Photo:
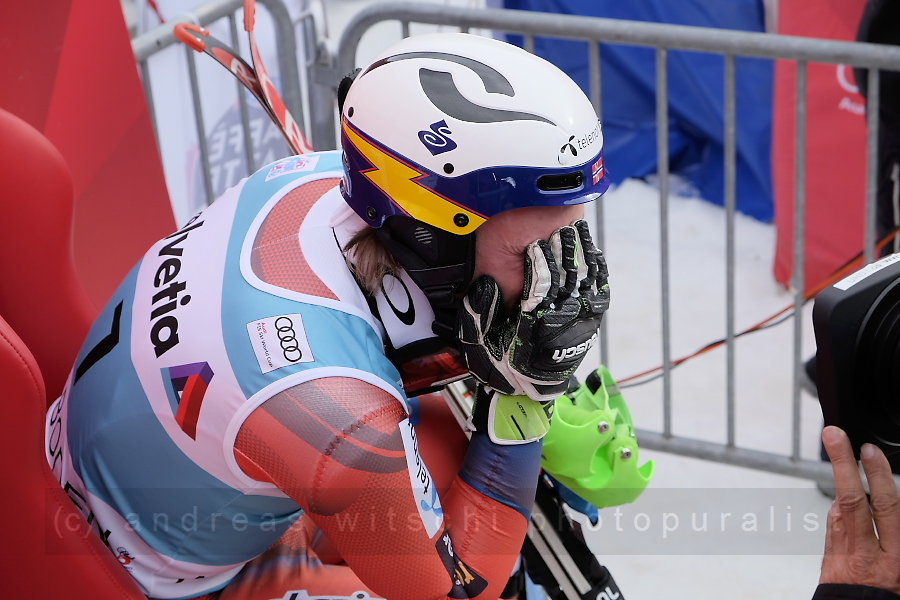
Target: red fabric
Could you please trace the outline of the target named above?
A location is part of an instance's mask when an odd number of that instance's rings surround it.
[[[306,598],[350,599],[381,600],[378,595],[362,583],[349,567],[340,563],[331,563],[321,552],[319,546],[326,539],[305,514],[299,519],[272,548],[246,565],[234,580],[220,592],[207,595],[197,600],[272,600],[280,598],[290,598],[291,594],[303,590]]]
[[[0,598],[65,598],[69,600],[135,600],[144,598],[133,580],[95,534],[52,475],[43,453],[44,432],[45,392],[38,365],[22,341],[4,320],[0,317],[0,378],[3,402],[3,430],[0,436],[0,472],[4,485],[0,508],[5,516],[3,542],[0,546]]]
[[[863,248],[865,198],[865,136],[864,100],[855,90],[852,70],[842,65],[809,63],[807,69],[808,78],[807,89],[808,109],[806,129],[806,234],[805,289],[810,290]],[[785,286],[790,285],[793,272],[794,204],[794,181],[796,133],[796,62],[783,60],[776,63],[773,141],[773,171],[775,190],[775,218],[777,237],[774,271],[776,279]],[[823,0],[819,2],[800,0],[780,0],[779,5],[779,34],[853,41],[866,0]]]
[[[335,178],[327,178],[309,182],[291,191],[282,199],[276,205],[266,217],[253,243],[251,262],[254,273],[264,282],[290,290],[336,300],[337,296],[324,283],[310,267],[300,246],[298,224],[303,222],[309,211],[318,199],[338,184],[339,180]]]
[[[4,199],[0,222],[0,313],[27,343],[41,367],[50,400],[55,399],[61,392],[67,376],[96,312],[75,275],[72,254],[72,182],[63,158],[48,140],[35,129],[17,117],[0,108],[0,179],[4,186]]]
[[[457,476],[466,442],[448,410],[426,405],[430,400],[422,397],[420,418],[434,425],[415,426],[421,457],[428,468],[418,474],[409,472],[399,424],[408,416],[398,400],[386,392],[359,380],[333,377],[308,382],[279,393],[255,410],[243,425],[235,443],[236,451],[300,504],[311,520],[321,529],[356,576],[377,595],[395,600],[447,598],[455,581],[467,585],[466,590],[455,589],[452,596],[495,600],[506,584],[524,540],[527,522],[521,513],[474,490]],[[431,538],[425,530],[411,486],[410,476],[428,477],[440,495],[444,524]]]
[[[71,171],[75,198],[75,223],[74,250],[77,271],[94,305],[103,306],[121,279],[151,244],[176,228],[147,107],[119,0],[94,0],[90,2],[57,1],[17,3],[15,10],[4,11],[0,24],[0,53],[4,58],[0,73],[0,106],[22,118],[47,136],[62,154]]]

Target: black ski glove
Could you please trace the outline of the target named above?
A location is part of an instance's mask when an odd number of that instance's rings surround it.
[[[602,253],[594,247],[586,221],[581,220],[555,231],[549,241],[539,240],[529,245],[525,258],[525,283],[521,304],[513,314],[506,314],[501,292],[495,280],[484,275],[471,285],[459,314],[459,334],[462,351],[471,374],[487,386],[505,395],[526,395],[535,400],[551,401],[566,391],[567,381],[597,338],[597,330],[609,303],[608,271]]]

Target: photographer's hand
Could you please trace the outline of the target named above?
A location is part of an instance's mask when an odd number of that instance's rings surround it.
[[[829,426],[824,429],[822,439],[832,464],[836,490],[836,499],[829,513],[820,584],[855,584],[900,593],[900,501],[889,463],[880,449],[871,444],[864,444],[860,452],[872,498],[867,497],[861,481],[856,461],[847,435],[837,427]]]

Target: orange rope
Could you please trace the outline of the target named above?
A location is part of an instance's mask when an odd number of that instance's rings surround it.
[[[863,252],[860,252],[816,286],[804,294],[804,303],[812,298],[829,286],[862,267]],[[704,354],[725,344],[727,340],[723,339],[712,343],[691,354],[673,360],[671,364],[674,367]],[[736,334],[735,337],[759,330],[782,315],[792,310],[794,306],[790,305],[752,326]],[[660,365],[617,381],[619,385],[627,383],[648,375],[661,371],[664,367]],[[882,239],[876,246],[876,254],[880,252],[897,234],[899,230],[894,230]]]

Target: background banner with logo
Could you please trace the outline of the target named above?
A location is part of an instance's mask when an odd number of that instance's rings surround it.
[[[210,166],[211,198],[216,198],[252,171],[291,154],[282,136],[255,98],[242,89],[235,78],[209,57],[194,53]],[[177,223],[183,223],[207,203],[207,192],[204,180],[189,80],[186,47],[179,43],[153,55],[148,62],[160,145],[165,151],[162,156],[166,178]],[[275,32],[270,14],[262,3],[257,3],[255,32],[265,65],[277,88],[281,90]],[[182,0],[156,0],[152,4],[145,1],[140,4],[140,31],[147,31],[160,24],[160,17],[170,20],[180,16],[189,5]],[[237,36],[234,40],[228,20],[221,19],[207,26],[214,36],[236,50],[245,60],[250,61],[249,37],[243,27],[243,10],[235,12]],[[238,92],[246,96],[254,152],[251,164],[247,161],[241,122]],[[302,79],[304,72],[302,28],[296,26],[299,71]],[[285,3],[293,16],[302,12],[304,0],[289,0]]]
[[[852,69],[844,65],[810,63],[807,68],[806,181],[806,253],[804,290],[813,288],[854,255],[862,250],[864,237],[866,147],[865,104],[856,87]],[[773,171],[775,187],[777,241],[774,269],[776,279],[786,286],[790,284],[793,272],[794,178],[796,135],[796,67],[794,61],[779,61],[776,66],[774,118]],[[793,35],[844,40],[854,40],[866,0],[823,0],[811,3],[804,0],[779,0],[779,33]]]

